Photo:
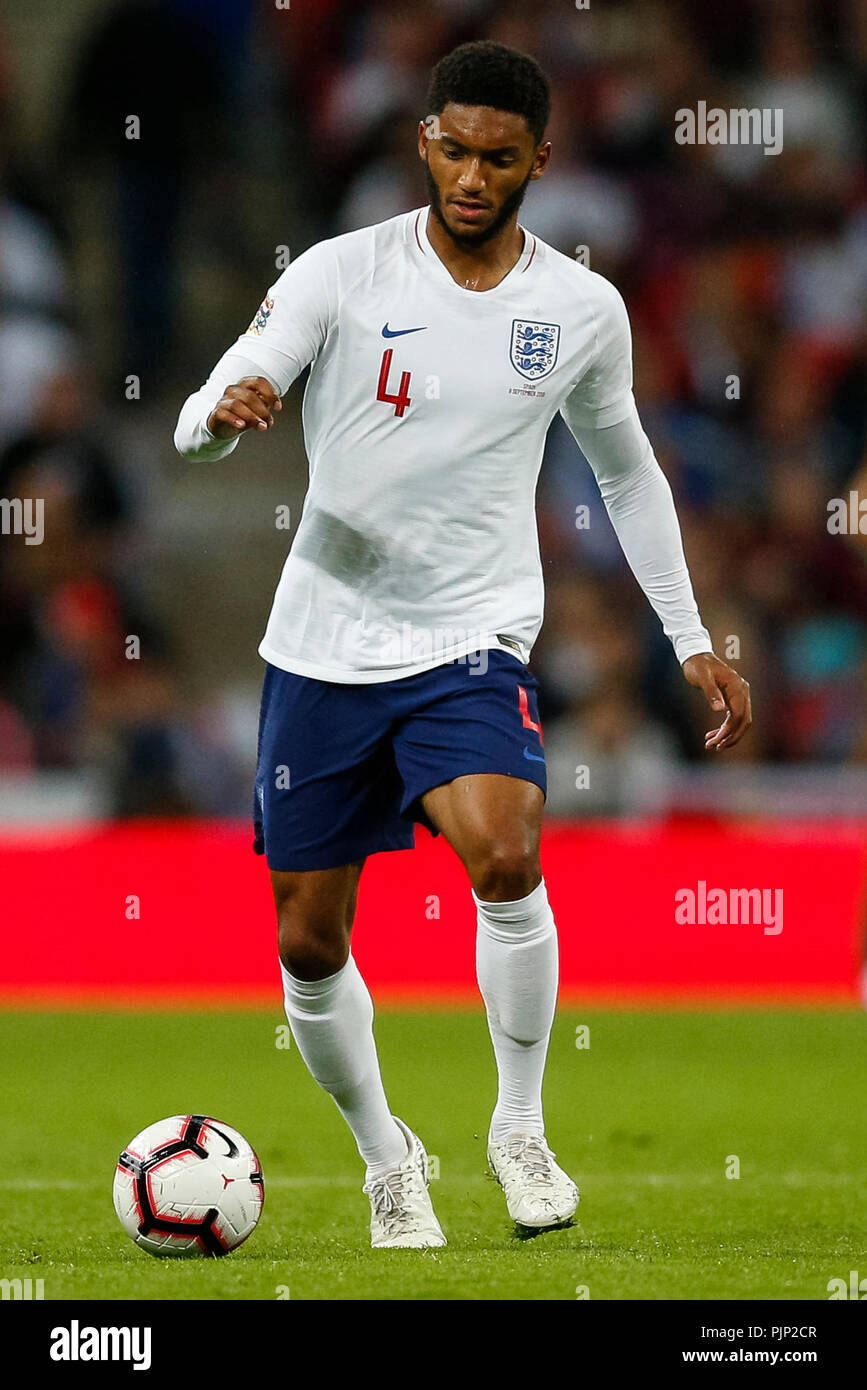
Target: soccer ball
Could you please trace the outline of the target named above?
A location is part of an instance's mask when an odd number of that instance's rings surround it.
[[[125,1230],[140,1247],[154,1255],[215,1257],[224,1255],[241,1244],[251,1234],[260,1217],[264,1201],[264,1180],[257,1154],[240,1133],[226,1123],[201,1115],[180,1115],[149,1125],[130,1142],[118,1159],[113,1188],[114,1207]]]

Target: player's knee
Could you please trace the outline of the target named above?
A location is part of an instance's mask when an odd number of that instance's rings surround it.
[[[527,896],[540,883],[541,873],[537,847],[521,842],[498,841],[488,847],[471,868],[471,879],[476,895],[484,901],[514,901]]]
[[[348,943],[326,945],[319,941],[307,941],[293,938],[280,944],[279,951],[280,960],[284,967],[295,979],[307,981],[320,980],[335,974],[345,966],[349,953]]]
[[[349,951],[349,936],[342,921],[310,917],[288,905],[278,912],[278,953],[284,968],[297,979],[306,980],[324,979],[340,970],[347,962]]]

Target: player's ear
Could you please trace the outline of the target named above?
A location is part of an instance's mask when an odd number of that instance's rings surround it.
[[[543,175],[549,163],[551,152],[551,142],[547,141],[539,146],[534,157],[534,163],[531,175],[531,179],[537,179]]]

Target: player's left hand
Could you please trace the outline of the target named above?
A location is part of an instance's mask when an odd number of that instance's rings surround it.
[[[702,689],[712,710],[727,710],[720,728],[707,731],[705,737],[705,748],[719,751],[737,744],[750,727],[752,721],[749,683],[728,665],[712,653],[702,653],[689,657],[681,667],[689,683]]]

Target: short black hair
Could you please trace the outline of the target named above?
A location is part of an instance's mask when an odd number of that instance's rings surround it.
[[[441,114],[449,102],[471,106],[484,106],[523,115],[537,145],[542,140],[550,114],[550,87],[543,71],[531,56],[499,43],[484,40],[464,43],[443,57],[433,68],[427,98],[427,109],[430,114]]]

